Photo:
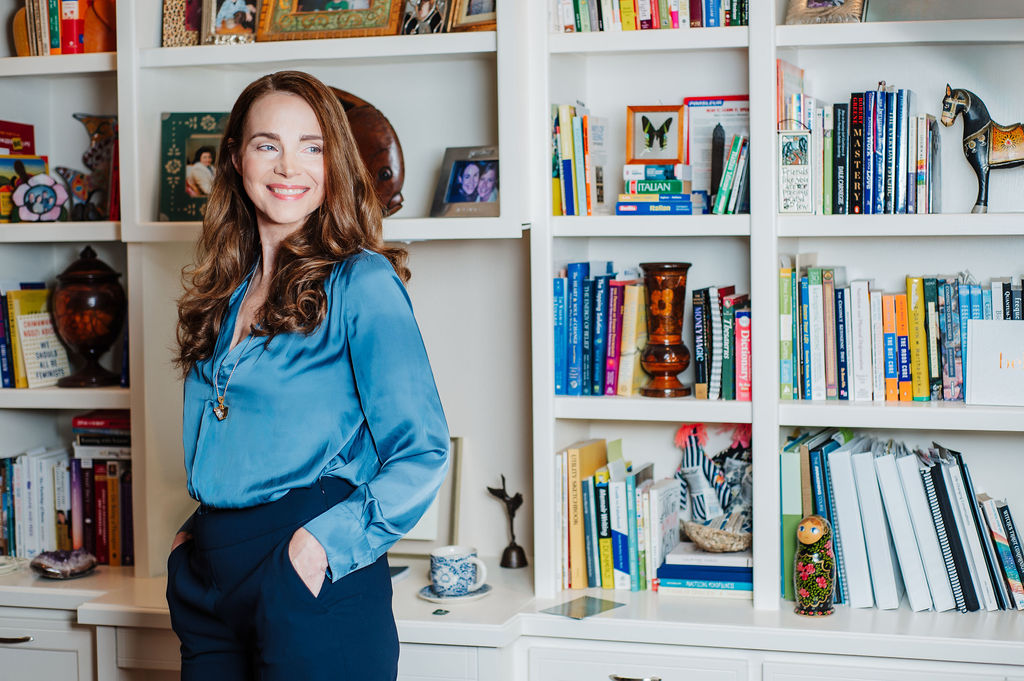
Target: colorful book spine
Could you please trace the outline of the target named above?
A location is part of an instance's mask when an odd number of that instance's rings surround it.
[[[925,328],[927,355],[929,394],[931,400],[942,400],[941,344],[940,326],[938,301],[939,297],[937,279],[933,277],[923,278],[923,291],[925,307]]]
[[[837,397],[841,400],[849,400],[851,387],[850,364],[850,351],[848,345],[848,297],[849,289],[845,287],[836,287],[835,292],[835,324]]]
[[[832,214],[847,214],[849,187],[849,103],[835,103],[833,107],[833,129],[832,142],[833,146],[832,165]]]
[[[741,401],[751,401],[752,397],[751,344],[751,312],[749,307],[737,309],[735,313],[736,363],[736,400]]]
[[[961,376],[962,394],[966,396],[966,376],[962,371],[963,361],[968,355],[968,322],[971,318],[971,306],[970,285],[964,281],[960,281],[957,288],[958,300],[958,305],[953,309],[958,323],[960,336],[960,351],[958,359],[958,363],[961,368]]]
[[[908,324],[912,399],[918,401],[930,401],[930,392],[928,358],[928,346],[926,328],[926,308],[923,277],[907,276],[906,281],[906,291],[908,314]]]
[[[613,561],[613,589],[630,590],[630,557],[628,531],[626,484],[625,480],[613,480],[609,481],[608,487],[610,495],[612,541]]]
[[[607,468],[602,468],[594,476],[594,485],[597,513],[598,549],[600,567],[601,585],[603,589],[613,589],[614,585],[611,516],[608,483],[609,485],[609,476]]]
[[[691,293],[692,303],[694,339],[694,365],[695,377],[694,394],[697,399],[706,399],[708,379],[707,349],[704,343],[704,328],[708,321],[704,315],[704,303],[707,293],[707,289],[696,289]]]
[[[624,183],[625,192],[629,194],[688,194],[683,180],[675,179],[649,179],[647,180],[629,180]]]
[[[583,292],[585,281],[589,276],[589,263],[581,262],[567,264],[567,315],[566,319],[567,333],[567,394],[573,396],[583,395]]]
[[[559,118],[561,173],[564,210],[564,214],[568,216],[579,215],[575,194],[576,183],[575,178],[573,130],[572,126],[573,110],[572,105],[559,105]]]
[[[874,98],[873,157],[873,206],[872,213],[881,214],[885,212],[886,143],[886,134],[887,108],[886,93],[880,89]]]
[[[716,192],[712,209],[712,214],[725,214],[729,200],[741,150],[745,139],[745,135],[734,135],[726,159],[726,163]]]
[[[581,395],[592,395],[593,351],[594,331],[593,327],[594,315],[595,279],[591,277],[584,280],[582,288],[582,320],[580,337],[582,346],[581,357]]]
[[[822,123],[822,177],[821,182],[822,212],[825,216],[833,213],[834,152],[834,130],[835,126],[833,108],[826,106],[822,111],[821,119]]]
[[[802,380],[802,398],[806,400],[813,400],[812,369],[812,354],[811,335],[809,289],[809,276],[801,276],[800,281],[800,337],[802,370],[801,374]]]
[[[641,202],[623,202],[621,201],[616,203],[616,215],[690,215],[693,213],[692,204],[688,202],[674,202],[668,203],[639,201]]]
[[[864,105],[865,93],[852,93],[850,105],[849,140],[849,184],[848,213],[857,214],[864,212],[864,174],[865,170],[864,127]]]
[[[585,561],[586,584],[588,588],[600,586],[600,570],[597,564],[598,558],[596,538],[596,509],[594,495],[593,476],[580,480],[580,498],[583,514],[583,538]]]
[[[566,288],[567,279],[563,277],[554,277],[553,282],[553,309],[554,343],[554,379],[556,395],[568,395],[567,344],[567,334],[566,317],[567,311]]]
[[[95,461],[92,466],[93,472],[95,508],[94,514],[96,533],[96,553],[97,561],[101,564],[109,564],[109,526],[107,468],[106,462],[100,461]]]
[[[885,379],[885,401],[898,401],[899,397],[898,348],[897,336],[896,303],[895,295],[882,295],[883,330]]]
[[[824,358],[825,382],[825,398],[829,400],[838,399],[836,319],[835,294],[836,285],[834,269],[824,267],[821,271],[822,287]]]
[[[863,151],[862,210],[864,214],[870,214],[874,212],[875,200],[874,196],[875,178],[875,167],[874,162],[876,142],[877,138],[875,133],[876,121],[876,103],[877,95],[875,91],[868,90],[863,93],[863,125],[862,129]]]
[[[793,271],[792,267],[780,267],[779,272],[779,296],[780,324],[779,354],[780,368],[780,399],[787,400],[795,399],[793,380],[793,365],[794,359],[792,303],[793,302],[792,277]]]
[[[576,215],[589,215],[588,211],[586,181],[583,119],[583,115],[573,115],[572,120],[574,167],[575,197]]]
[[[898,389],[898,401],[913,401],[913,394],[911,372],[911,367],[908,311],[906,294],[898,294],[894,296],[896,325],[897,357]]]
[[[896,94],[894,90],[888,89],[885,93],[885,110],[884,127],[885,131],[884,176],[884,198],[883,211],[887,214],[895,214],[895,190],[897,166],[896,158],[897,154],[897,119]]]
[[[621,351],[621,341],[623,325],[623,310],[625,287],[625,282],[617,282],[613,280],[610,284],[609,293],[609,315],[604,384],[604,395],[616,395],[620,355]]]
[[[607,364],[607,354],[609,317],[608,313],[610,296],[610,282],[613,275],[596,275],[595,282],[593,320],[592,324],[593,336],[591,386],[590,395],[603,395],[605,386],[605,372]]]

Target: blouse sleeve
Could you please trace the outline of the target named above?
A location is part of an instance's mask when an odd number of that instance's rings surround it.
[[[446,421],[426,353],[407,292],[388,261],[375,253],[357,256],[334,286],[341,287],[344,325],[358,397],[380,465],[378,475],[355,489],[349,497],[307,523],[305,527],[325,549],[332,581],[374,562],[415,525],[434,499],[448,468],[449,437]]]

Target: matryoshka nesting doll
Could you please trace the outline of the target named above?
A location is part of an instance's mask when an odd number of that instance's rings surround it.
[[[800,615],[813,616],[824,616],[834,613],[833,594],[835,575],[835,557],[832,539],[832,529],[828,520],[818,515],[809,515],[801,520],[797,530],[797,540],[794,575],[796,602],[795,612]]]

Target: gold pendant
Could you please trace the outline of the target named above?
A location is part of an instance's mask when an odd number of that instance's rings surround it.
[[[228,409],[227,405],[223,403],[223,398],[218,397],[218,405],[213,406],[213,411],[215,415],[219,421],[223,421],[227,417],[228,413]]]

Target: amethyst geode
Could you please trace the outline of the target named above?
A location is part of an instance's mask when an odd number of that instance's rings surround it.
[[[62,550],[41,552],[30,563],[31,569],[41,576],[52,579],[68,579],[85,575],[92,571],[98,563],[94,555],[82,549],[71,551]]]

